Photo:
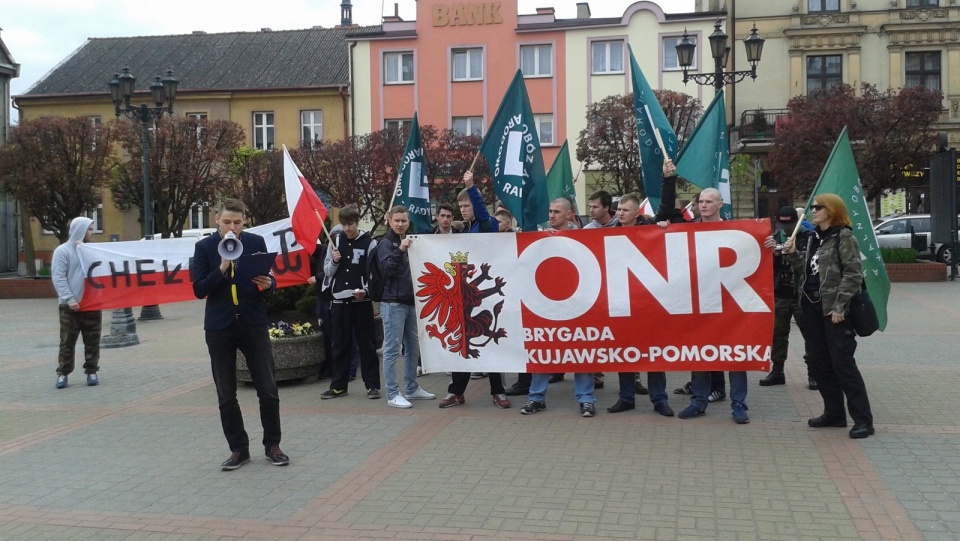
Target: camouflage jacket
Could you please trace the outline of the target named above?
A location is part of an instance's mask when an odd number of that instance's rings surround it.
[[[786,256],[792,267],[804,277],[798,289],[802,298],[804,294],[804,286],[808,278],[810,258],[816,255],[818,259],[820,284],[819,288],[824,316],[829,315],[831,311],[845,314],[852,296],[860,290],[863,278],[860,252],[857,242],[849,228],[836,226],[824,231],[817,230],[808,237],[805,257],[801,257],[801,252],[796,251]],[[814,247],[818,235],[820,239],[819,249]]]

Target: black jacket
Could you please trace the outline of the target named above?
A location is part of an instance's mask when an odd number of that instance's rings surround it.
[[[375,252],[379,268],[384,284],[382,302],[399,303],[409,305],[414,305],[414,293],[409,261],[408,253],[400,250],[399,246],[401,241],[398,235],[390,229],[382,238],[378,244]]]
[[[231,289],[231,278],[220,272],[221,257],[218,252],[218,245],[223,238],[218,232],[196,242],[195,252],[190,264],[190,274],[195,296],[201,299],[206,298],[204,329],[209,331],[228,329],[238,318],[250,326],[269,325],[264,296],[273,292],[276,282],[273,278],[270,290],[262,293],[252,281],[237,284],[238,305],[234,305]],[[248,232],[241,232],[239,238],[245,253],[267,253],[265,241],[261,236]]]

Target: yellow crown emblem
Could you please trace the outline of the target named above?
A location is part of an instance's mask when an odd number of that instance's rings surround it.
[[[468,261],[469,252],[458,252],[456,253],[449,253],[451,263],[467,263]]]

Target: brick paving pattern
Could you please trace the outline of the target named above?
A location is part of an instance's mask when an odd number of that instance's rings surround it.
[[[58,323],[55,300],[0,300],[0,540],[160,540],[165,541],[379,539],[488,540],[492,539],[949,540],[960,540],[960,366],[957,356],[960,284],[893,284],[888,331],[859,341],[857,357],[869,389],[878,435],[864,440],[849,440],[844,429],[809,429],[805,420],[822,412],[818,393],[807,390],[799,333],[792,335],[786,386],[758,387],[759,373],[750,373],[750,425],[736,426],[730,418],[730,402],[712,403],[705,417],[685,421],[656,415],[646,397],[637,396],[637,410],[613,415],[604,410],[616,400],[616,379],[597,392],[599,416],[590,420],[578,417],[570,378],[549,388],[548,409],[533,416],[519,416],[520,396],[509,411],[491,405],[486,380],[471,383],[465,405],[441,411],[435,401],[420,401],[408,410],[387,409],[385,400],[367,400],[358,380],[348,397],[320,402],[328,381],[280,385],[283,445],[293,464],[279,469],[262,458],[256,391],[243,386],[239,396],[251,442],[252,462],[233,472],[220,472],[219,463],[229,454],[223,439],[201,326],[203,306],[199,301],[162,306],[163,320],[137,323],[141,345],[102,351],[100,387],[87,388],[82,374],[74,372],[69,389],[54,390]],[[442,397],[449,377],[436,373],[419,379],[424,387]],[[686,373],[668,374],[668,390],[683,384]],[[689,398],[670,394],[671,405],[679,411]]]

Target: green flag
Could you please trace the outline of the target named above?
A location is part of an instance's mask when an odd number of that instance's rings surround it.
[[[576,211],[577,208],[576,193],[573,181],[573,175],[568,146],[568,142],[565,141],[552,166],[546,177],[548,197],[548,203],[560,197],[567,197],[572,203]]]
[[[639,151],[642,169],[644,191],[654,209],[658,208],[661,196],[662,169],[664,157],[656,138],[655,129],[659,130],[660,136],[670,158],[675,158],[678,148],[678,141],[675,133],[638,65],[633,53],[632,48],[628,46],[630,55],[634,104],[638,136]]]
[[[730,185],[729,149],[724,99],[724,93],[721,89],[716,95],[675,159],[678,174],[701,188],[715,188],[720,191],[723,203],[720,213],[723,219],[732,219],[732,205]]]
[[[876,309],[881,330],[885,329],[887,321],[887,306],[890,288],[890,284],[880,252],[854,158],[845,126],[835,145],[806,206],[806,215],[810,216],[810,207],[816,196],[825,193],[834,193],[844,201],[851,219],[853,232],[860,249],[865,283]]]
[[[538,224],[547,220],[548,210],[546,179],[539,138],[521,70],[517,71],[492,121],[481,145],[481,150],[490,168],[496,196],[515,217],[521,230],[535,230]]]
[[[419,129],[417,113],[415,113],[403,156],[401,160],[401,164],[394,196],[394,205],[401,205],[407,208],[410,222],[409,233],[414,234],[422,234],[431,232],[432,217],[431,213],[429,189],[425,156]]]

